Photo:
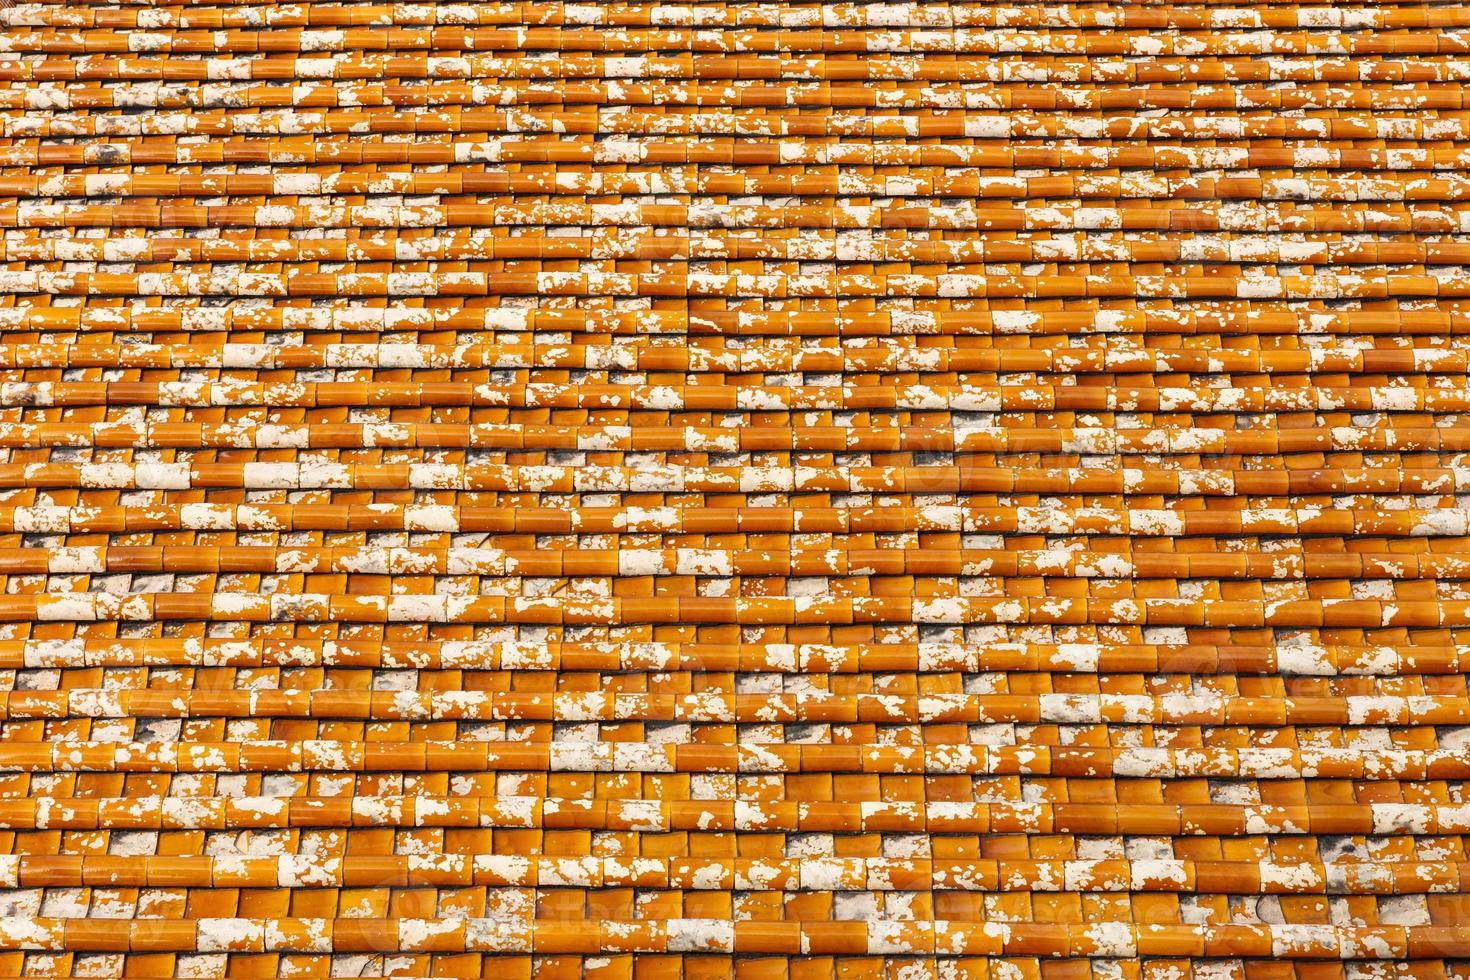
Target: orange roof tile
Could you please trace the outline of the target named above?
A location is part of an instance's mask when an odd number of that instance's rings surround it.
[[[0,1],[0,976],[269,977],[396,976],[603,980],[1458,980],[1470,977],[1470,382],[1470,8],[1437,2],[769,2]]]

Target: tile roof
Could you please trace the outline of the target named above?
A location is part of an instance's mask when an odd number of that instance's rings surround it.
[[[1470,9],[1455,3],[1370,2],[450,3],[44,0],[0,9],[0,976],[268,977],[411,976],[624,980],[1467,980],[1470,970],[1470,143]]]

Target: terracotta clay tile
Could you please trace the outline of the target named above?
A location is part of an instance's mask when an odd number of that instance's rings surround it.
[[[13,58],[0,64],[0,493],[0,880],[15,908],[0,924],[0,973],[163,976],[414,975],[822,980],[834,977],[1351,977],[1462,973],[1467,689],[1466,439],[1470,156],[1460,88],[1465,15],[1445,5],[1085,5],[65,4],[51,1],[0,8]]]

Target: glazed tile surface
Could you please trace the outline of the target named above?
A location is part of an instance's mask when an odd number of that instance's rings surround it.
[[[0,10],[0,976],[269,977],[387,976],[579,980],[1470,980],[1470,7],[1444,2],[448,3],[49,0]]]

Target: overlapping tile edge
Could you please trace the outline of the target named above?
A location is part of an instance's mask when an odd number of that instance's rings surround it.
[[[790,980],[1444,980],[1470,977],[1470,459],[1470,7],[1436,3],[329,3],[52,1],[0,8],[0,976],[386,976]]]

